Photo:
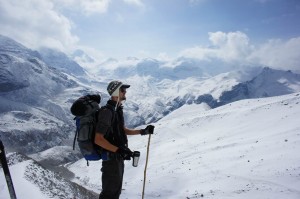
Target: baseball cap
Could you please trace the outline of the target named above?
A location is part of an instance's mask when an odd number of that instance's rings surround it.
[[[117,80],[110,82],[107,88],[107,90],[110,96],[119,96],[119,89],[122,88],[128,88],[131,86],[127,84],[124,84],[120,81],[115,81]]]

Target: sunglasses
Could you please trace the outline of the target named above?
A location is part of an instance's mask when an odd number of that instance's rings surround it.
[[[125,93],[126,92],[126,88],[122,88],[121,86],[120,91],[120,92]]]

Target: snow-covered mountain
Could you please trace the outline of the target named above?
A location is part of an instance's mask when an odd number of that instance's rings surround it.
[[[79,85],[66,75],[54,68],[49,66],[43,62],[39,53],[31,50],[12,40],[6,37],[0,36],[0,72],[0,82],[1,86],[0,95],[0,116],[1,120],[0,125],[1,126],[0,133],[2,141],[8,145],[14,151],[21,151],[27,153],[40,151],[63,143],[66,138],[68,138],[70,129],[70,116],[66,109],[63,108],[62,103],[66,103],[70,98],[66,98],[62,101],[58,102],[57,100],[66,90],[75,88]]]
[[[265,67],[261,73],[249,81],[243,82],[236,85],[231,90],[224,92],[220,98],[220,101],[224,104],[242,99],[256,98],[283,95],[299,91],[300,89],[300,74],[295,74],[290,71],[284,71],[276,70],[266,67]]]
[[[214,198],[260,199],[269,198],[283,198],[296,199],[300,197],[300,156],[298,152],[300,148],[300,124],[298,120],[300,113],[300,93],[288,95],[238,101],[213,109],[203,104],[197,104],[185,105],[173,112],[156,123],[155,133],[151,138],[149,162],[148,166],[145,198]],[[129,138],[129,145],[132,150],[137,150],[141,152],[141,156],[138,167],[132,167],[132,161],[126,161],[123,193],[121,198],[141,198],[144,170],[148,137],[144,136],[134,136]],[[73,181],[95,192],[100,192],[101,184],[101,177],[99,169],[101,162],[91,162],[88,168],[84,159],[66,167],[76,175]]]
[[[100,76],[104,74],[113,74],[117,78],[128,78],[135,75],[144,76],[150,76],[158,80],[168,79],[173,80],[178,80],[185,79],[191,77],[209,77],[214,76],[218,74],[230,71],[234,68],[223,64],[216,63],[212,66],[210,62],[199,61],[195,59],[179,58],[173,61],[167,62],[154,59],[150,58],[140,59],[132,57],[129,57],[125,60],[119,60],[111,58],[100,64],[99,63],[97,74]],[[106,70],[102,69],[105,68]]]
[[[253,68],[247,73],[253,75],[245,75],[243,71],[233,71],[217,75],[209,78],[207,77],[191,77],[174,81],[169,79],[158,80],[151,76],[146,77],[137,75],[133,76],[124,80],[125,81],[132,85],[127,94],[129,100],[125,103],[130,107],[134,107],[134,110],[145,119],[145,123],[157,121],[173,111],[186,104],[197,104],[206,103],[212,108],[214,108],[228,103],[242,99],[248,99],[260,97],[273,96],[292,93],[300,91],[300,76],[289,71],[282,71],[269,68]],[[248,93],[245,96],[245,88]]]
[[[300,126],[298,119],[300,112],[300,92],[282,96],[245,100],[235,102],[213,109],[203,104],[197,104],[185,105],[173,112],[155,124],[155,132],[151,139],[149,162],[147,170],[147,176],[145,198],[225,198],[249,199],[256,198],[281,198],[298,199],[300,195],[300,164],[299,160]],[[77,194],[76,198],[98,198],[92,193],[99,193],[101,186],[101,174],[100,169],[101,161],[90,162],[90,166],[86,166],[86,161],[82,159],[72,164],[65,164],[64,167],[74,174],[72,180],[74,184],[65,179],[58,173],[49,172],[32,160],[24,157],[17,161],[15,156],[21,155],[10,154],[9,158],[13,164],[10,168],[18,197],[35,199],[48,198],[68,198]],[[131,161],[126,161],[124,183],[121,198],[141,198],[143,179],[148,136],[134,136],[129,138],[130,149],[141,151],[141,155],[138,167],[132,167]],[[0,199],[8,199],[8,192],[5,185],[3,174],[1,169],[0,174]],[[38,155],[37,159],[54,155],[59,159],[60,155],[55,149],[53,153],[49,151]],[[75,186],[75,184],[81,185],[87,189],[86,194],[92,194],[88,197],[80,195],[84,190]],[[52,190],[47,187],[54,187]]]
[[[41,52],[33,51],[6,37],[1,36],[1,74],[0,78],[1,88],[0,105],[1,121],[1,133],[10,144],[13,149],[21,149],[28,142],[26,137],[31,137],[29,143],[36,146],[34,151],[39,151],[58,144],[69,138],[74,125],[69,110],[70,105],[77,97],[89,93],[100,93],[103,99],[102,104],[103,106],[108,98],[106,91],[107,83],[114,79],[119,79],[132,85],[127,94],[129,99],[125,102],[126,114],[126,122],[130,128],[151,122],[157,121],[173,111],[186,104],[197,104],[206,103],[212,108],[241,99],[280,95],[300,91],[300,76],[289,71],[280,71],[269,68],[250,67],[246,70],[232,71],[211,76],[221,70],[220,67],[209,66],[207,70],[201,62],[195,60],[179,59],[170,63],[163,62],[153,59],[140,60],[136,58],[130,58],[121,63],[117,60],[111,59],[104,63],[104,67],[99,66],[103,73],[95,76],[90,75],[79,65],[61,52],[45,48]],[[39,135],[47,136],[46,142],[40,141]],[[23,144],[13,142],[14,139],[23,140]],[[24,151],[33,152],[28,146]],[[106,68],[110,64],[111,68]],[[230,67],[226,66],[223,70]]]
[[[71,59],[64,53],[53,49],[45,48],[41,48],[39,51],[44,62],[48,65],[58,69],[68,74],[72,74],[76,76],[82,76],[86,75],[86,71],[77,63]]]
[[[232,183],[249,183],[251,194],[269,194],[265,189],[259,193],[253,189],[255,182],[248,179],[244,180],[232,174],[227,178],[212,177],[213,172],[198,172],[193,158],[201,161],[197,154],[207,157],[223,150],[235,150],[241,159],[227,156],[233,163],[228,164],[228,168],[237,168],[233,164],[240,165],[240,160],[248,154],[258,154],[258,150],[251,151],[238,144],[232,144],[230,140],[240,140],[244,143],[266,151],[269,147],[263,142],[253,146],[250,142],[251,138],[264,139],[263,135],[251,133],[264,129],[273,139],[272,145],[284,136],[282,132],[298,139],[293,133],[299,128],[294,121],[298,113],[299,95],[294,93],[300,92],[300,76],[292,72],[259,67],[247,67],[247,70],[233,70],[233,66],[219,64],[215,67],[203,61],[189,59],[178,59],[169,63],[152,59],[128,58],[124,63],[114,59],[107,60],[98,66],[98,73],[89,74],[79,65],[64,54],[50,49],[45,49],[40,52],[34,51],[4,36],[0,36],[0,138],[9,151],[19,151],[31,157],[13,166],[13,172],[21,176],[16,177],[21,184],[31,182],[30,188],[37,190],[37,199],[50,197],[43,187],[37,185],[38,180],[29,180],[24,177],[29,162],[38,161],[46,172],[52,171],[89,189],[99,193],[99,178],[93,178],[100,167],[98,162],[94,168],[87,168],[84,160],[73,163],[81,157],[79,153],[70,148],[75,128],[73,117],[69,111],[72,102],[82,95],[93,93],[100,93],[102,97],[101,105],[105,104],[108,97],[106,87],[109,81],[118,79],[131,85],[127,93],[127,99],[124,103],[126,126],[133,127],[155,122],[157,135],[162,139],[154,141],[157,151],[153,154],[158,157],[160,152],[165,159],[156,161],[150,176],[156,176],[154,182],[165,182],[166,185],[160,184],[151,189],[147,198],[161,197],[166,198],[201,198],[200,190],[205,196],[219,195],[222,199],[240,193],[248,193],[246,187],[237,190],[209,188],[213,192],[196,188],[196,184],[213,182],[217,186],[219,182]],[[138,198],[134,186],[139,187],[141,168],[137,170],[130,169],[129,174],[134,181],[126,181],[125,198]],[[167,184],[176,184],[176,180],[187,182],[186,172],[175,163],[180,159],[184,169],[193,162],[188,175],[195,184],[187,184],[195,188],[195,193],[191,193],[191,189],[184,185],[182,189],[177,187],[175,193]],[[130,146],[145,151],[145,138],[141,137]],[[280,118],[290,125],[286,131],[283,126],[277,126]],[[208,163],[202,169],[213,167],[216,160],[208,158]],[[201,181],[194,180],[191,176],[202,174],[207,177]],[[275,170],[267,171],[267,166],[262,166],[261,171],[276,175]],[[0,172],[0,192],[5,189],[4,182]],[[281,190],[267,181],[263,186]],[[251,168],[260,169],[261,165],[258,160]],[[291,188],[291,198],[295,198],[297,189]],[[279,157],[273,154],[272,162],[278,162]],[[291,161],[291,168],[298,172],[296,165]],[[279,183],[278,179],[271,176],[271,182]],[[271,119],[265,122],[260,122],[269,117],[265,114],[271,114]],[[74,56],[82,56],[83,52],[77,51]],[[165,180],[159,177],[161,172],[166,178]],[[252,178],[265,178],[263,174]],[[285,96],[270,98],[260,98],[285,95]],[[176,151],[181,146],[184,152]],[[284,148],[278,144],[278,151]],[[222,168],[216,167],[216,174]],[[285,180],[290,183],[291,179],[287,177]],[[242,99],[254,99],[236,102]],[[233,175],[235,180],[229,181]],[[200,141],[207,137],[206,142]],[[249,174],[241,172],[243,176]]]

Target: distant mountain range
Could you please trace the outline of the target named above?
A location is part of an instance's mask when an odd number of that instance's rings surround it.
[[[28,153],[36,152],[67,143],[71,142],[74,127],[73,118],[69,111],[70,103],[80,96],[89,93],[100,93],[103,99],[102,106],[109,97],[106,92],[106,86],[112,79],[119,79],[132,85],[128,92],[128,99],[125,104],[126,112],[126,122],[128,126],[133,127],[156,121],[185,104],[199,103],[205,103],[214,108],[241,99],[265,97],[287,94],[300,91],[300,75],[289,71],[282,71],[264,67],[249,67],[244,70],[227,71],[234,68],[226,65],[222,68],[221,63],[216,66],[205,66],[205,62],[192,59],[179,59],[169,63],[163,62],[153,59],[128,58],[126,63],[113,59],[99,65],[98,73],[90,74],[81,66],[65,54],[52,49],[41,49],[38,53],[7,37],[0,36],[0,86],[0,97],[1,139],[9,145],[11,149]],[[77,51],[77,57],[85,53],[81,51]],[[106,66],[110,64],[115,64],[112,68]]]
[[[70,129],[72,129],[71,117],[67,107],[63,105],[67,103],[72,99],[73,92],[66,96],[62,96],[69,90],[75,89],[79,86],[77,82],[70,78],[66,74],[54,67],[46,63],[39,52],[33,51],[14,41],[6,37],[0,36],[0,92],[0,112],[1,124],[0,135],[4,143],[8,143],[9,148],[12,150],[21,151],[27,153],[37,152],[64,143],[66,139],[70,136]]]
[[[300,92],[300,75],[290,71],[276,70],[268,67],[254,66],[249,66],[242,69],[235,70],[233,66],[220,63],[216,65],[197,60],[180,58],[170,63],[148,58],[149,59],[128,58],[125,63],[114,59],[110,59],[98,65],[95,73],[89,73],[87,69],[80,65],[64,53],[51,49],[42,49],[38,51],[34,51],[11,39],[0,35],[0,138],[8,151],[23,153],[9,156],[16,165],[15,170],[26,168],[26,180],[35,183],[41,189],[51,183],[55,188],[54,192],[42,191],[50,196],[57,194],[60,186],[67,186],[68,190],[61,193],[62,195],[75,194],[86,194],[92,197],[97,197],[93,192],[89,192],[73,183],[54,175],[53,172],[62,173],[64,177],[71,178],[73,174],[64,165],[72,163],[81,157],[78,151],[74,152],[70,149],[74,136],[75,127],[73,117],[70,113],[69,109],[72,103],[80,96],[92,93],[99,93],[102,97],[101,105],[104,105],[109,97],[105,90],[109,81],[118,79],[131,85],[127,93],[127,99],[125,103],[125,120],[127,126],[133,128],[150,123],[159,121],[168,115],[168,118],[178,115],[172,113],[180,108],[191,104],[195,105],[200,104],[205,105],[205,111],[244,99],[262,98],[283,95]],[[86,55],[83,51],[78,50],[72,57],[84,56],[86,61],[93,62],[94,60]],[[78,179],[81,183],[86,179]],[[188,122],[181,125],[191,124]]]

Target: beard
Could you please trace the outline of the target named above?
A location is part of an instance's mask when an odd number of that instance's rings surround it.
[[[126,100],[126,96],[122,96],[120,99],[121,101],[125,101]]]

